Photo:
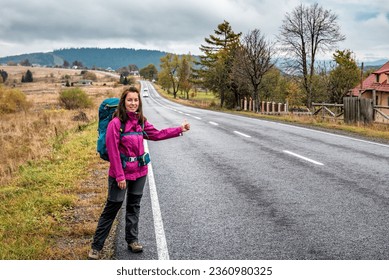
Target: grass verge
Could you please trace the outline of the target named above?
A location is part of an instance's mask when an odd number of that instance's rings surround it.
[[[86,252],[85,245],[78,249],[62,242],[69,237],[82,236],[89,241],[95,225],[96,214],[88,219],[93,221],[87,222],[83,220],[72,222],[77,217],[76,209],[80,207],[82,195],[89,196],[90,204],[98,207],[97,211],[101,210],[101,205],[104,201],[104,195],[99,196],[93,195],[95,190],[98,195],[98,185],[94,182],[85,188],[83,183],[99,160],[95,153],[96,129],[97,124],[93,123],[79,128],[75,131],[71,131],[63,137],[53,139],[51,143],[55,149],[49,158],[36,161],[29,161],[20,168],[12,182],[0,187],[0,237],[0,259],[77,259]]]
[[[344,134],[351,136],[359,136],[371,140],[380,142],[389,143],[389,124],[383,124],[375,123],[367,125],[362,124],[348,125],[343,122],[343,120],[328,118],[323,119],[321,116],[301,116],[289,114],[287,115],[270,115],[254,113],[255,112],[230,110],[224,108],[220,108],[220,104],[216,97],[212,97],[211,93],[206,94],[202,92],[200,92],[195,96],[188,100],[186,99],[178,98],[174,99],[172,95],[168,93],[157,85],[155,85],[159,93],[164,97],[174,102],[189,106],[234,114],[241,115],[254,118],[271,120],[274,121],[306,126],[313,128]]]

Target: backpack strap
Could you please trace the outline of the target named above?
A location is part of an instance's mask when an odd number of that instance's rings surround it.
[[[126,123],[121,122],[120,133],[120,139],[124,136],[125,124]]]
[[[142,131],[140,132],[124,132],[125,130],[125,123],[121,123],[120,132],[120,140],[123,136],[128,135],[146,135],[147,139],[148,138],[147,134],[144,130],[144,124],[141,125],[142,129]]]
[[[141,126],[142,128],[142,133],[149,141],[149,138],[147,134],[144,129],[144,121]]]

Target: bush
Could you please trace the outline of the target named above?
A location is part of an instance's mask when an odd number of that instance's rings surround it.
[[[88,108],[92,107],[92,102],[90,98],[88,96],[82,89],[78,88],[73,88],[71,89],[66,89],[60,92],[60,96],[59,98],[60,104],[66,109],[70,109],[68,110],[75,109]]]
[[[2,70],[0,70],[0,83],[5,83],[8,77],[8,73],[6,71]]]
[[[97,77],[95,73],[87,71],[86,70],[83,74],[82,72],[83,79],[95,81],[97,80]]]
[[[32,104],[28,101],[27,102],[27,98],[25,94],[19,90],[15,89],[8,89],[1,87],[0,88],[0,114],[10,113],[14,113],[22,111],[26,112],[30,108]]]
[[[27,70],[25,75],[23,76],[22,77],[22,81],[21,79],[22,83],[24,83],[33,82],[33,76],[31,71],[29,70]]]

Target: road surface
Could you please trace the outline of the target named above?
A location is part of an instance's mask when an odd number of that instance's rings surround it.
[[[191,131],[181,137],[159,142],[147,141],[151,159],[150,173],[146,185],[141,207],[140,228],[140,240],[144,246],[144,252],[139,254],[129,253],[124,238],[124,217],[120,214],[116,240],[116,259],[148,260],[153,259],[192,260],[214,259],[221,260],[270,259],[275,260],[326,259],[337,260],[374,259],[389,259],[389,145],[375,143],[363,140],[270,121],[261,120],[187,107],[167,101],[157,94],[151,83],[142,81],[142,86],[148,87],[150,96],[143,99],[145,116],[158,129],[180,125],[185,118],[191,123]]]

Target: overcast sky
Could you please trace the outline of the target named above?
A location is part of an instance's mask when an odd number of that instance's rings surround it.
[[[234,32],[245,34],[254,29],[259,29],[269,40],[273,40],[278,33],[286,13],[291,11],[301,3],[309,5],[316,1],[301,0],[182,0],[50,0],[0,0],[0,57],[35,52],[48,52],[59,48],[81,47],[153,49],[181,54],[200,54],[199,46],[204,43],[204,38],[212,34],[219,24],[225,20],[229,22]],[[355,53],[357,61],[366,61],[380,59],[389,59],[389,0],[320,0],[319,5],[337,14],[341,32],[347,39],[339,45],[339,49],[350,49]]]

